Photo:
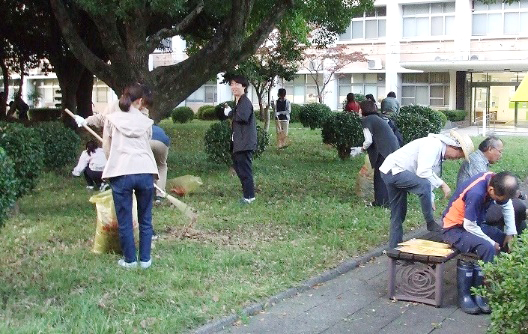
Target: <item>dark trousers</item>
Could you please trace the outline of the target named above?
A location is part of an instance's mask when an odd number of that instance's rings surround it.
[[[100,186],[102,182],[102,175],[103,171],[93,171],[87,166],[84,170],[83,174],[88,185],[91,186],[100,187]]]
[[[428,225],[435,224],[432,207],[431,196],[432,189],[430,183],[427,179],[421,178],[409,171],[403,171],[395,175],[390,172],[387,174],[381,173],[381,176],[387,187],[388,194],[391,212],[391,222],[389,240],[389,247],[394,248],[402,241],[403,235],[403,222],[405,221],[407,210],[407,194],[410,192],[419,196],[422,212],[425,220]]]
[[[383,163],[385,159],[382,155],[378,155],[377,160],[372,165],[374,172],[374,201],[373,205],[377,206],[381,206],[388,207],[390,202],[389,203],[389,198],[386,184],[381,177],[381,172],[380,174],[379,168]]]
[[[485,262],[492,262],[497,252],[494,247],[490,242],[465,230],[462,226],[458,226],[443,231],[443,238],[444,242],[448,243],[463,253],[474,253]],[[493,240],[502,246],[504,242],[505,234],[495,227],[485,224],[481,224],[480,226],[483,232]]]
[[[243,197],[247,199],[255,198],[254,183],[252,171],[252,151],[241,151],[232,153],[233,166],[240,180],[242,187],[243,193]]]
[[[501,206],[493,202],[488,209],[486,213],[486,224],[488,225],[495,226],[501,230],[505,230],[504,229],[505,224]],[[524,202],[517,198],[513,198],[512,203],[514,208],[515,222],[518,234],[521,234],[526,227],[526,206]]]

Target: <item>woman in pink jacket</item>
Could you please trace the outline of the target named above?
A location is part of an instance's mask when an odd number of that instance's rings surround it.
[[[139,227],[139,255],[140,267],[145,269],[151,266],[152,215],[152,208],[154,192],[154,178],[158,178],[158,172],[155,160],[150,145],[153,121],[139,111],[141,107],[144,94],[142,86],[138,84],[133,84],[125,88],[124,92],[119,101],[119,111],[106,115],[103,136],[103,148],[108,158],[102,177],[110,182],[118,222],[120,242],[124,258],[118,261],[118,265],[128,268],[138,267],[133,233],[132,208],[132,193],[136,195]]]

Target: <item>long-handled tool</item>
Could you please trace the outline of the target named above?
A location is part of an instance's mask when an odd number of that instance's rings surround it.
[[[160,191],[173,205],[185,215],[190,218],[191,222],[187,228],[188,229],[195,223],[197,218],[197,214],[195,210],[191,207],[179,200],[172,196],[168,194],[160,188],[154,183],[154,187]],[[83,127],[102,143],[103,140],[98,134],[85,124],[83,124]],[[71,111],[66,108],[64,111],[70,116],[75,119],[74,115]]]

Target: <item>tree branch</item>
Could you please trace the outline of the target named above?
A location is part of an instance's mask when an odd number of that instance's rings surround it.
[[[68,44],[73,54],[93,73],[99,78],[105,82],[111,87],[114,82],[114,76],[112,75],[110,66],[92,52],[86,45],[77,32],[70,18],[62,0],[50,0],[50,2],[52,9],[62,33]]]
[[[147,49],[148,53],[152,53],[159,45],[163,39],[171,37],[178,35],[193,22],[196,17],[201,13],[204,7],[203,0],[201,0],[195,8],[183,19],[175,26],[171,28],[165,28],[160,30],[153,35],[147,38]]]

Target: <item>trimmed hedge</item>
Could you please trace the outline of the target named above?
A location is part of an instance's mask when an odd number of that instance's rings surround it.
[[[215,120],[217,119],[215,110],[215,106],[209,105],[204,105],[200,107],[199,108],[196,115],[197,118],[203,120]]]
[[[528,234],[526,231],[516,239],[512,245],[510,253],[502,253],[494,258],[494,262],[482,263],[486,284],[480,288],[476,289],[476,293],[488,298],[489,305],[492,311],[491,316],[491,322],[487,332],[492,333],[509,333],[513,334],[522,333],[528,333],[528,314],[527,310],[528,294]]]
[[[44,155],[44,167],[48,169],[57,170],[74,163],[77,157],[80,144],[80,138],[75,131],[65,126],[59,122],[44,122],[46,123],[41,123],[34,127],[40,138],[42,144]]]
[[[299,115],[299,119],[301,123],[304,127],[308,127],[313,130],[317,128],[321,128],[326,118],[330,115],[331,111],[329,107],[324,104],[318,103],[310,103],[302,106]]]
[[[37,183],[37,180],[41,173],[44,163],[44,157],[42,145],[40,142],[40,137],[36,131],[32,128],[27,128],[20,124],[14,123],[0,123],[0,147],[4,148],[8,155],[15,165],[15,176],[17,180],[17,199],[34,189]]]
[[[435,111],[430,108],[416,105],[412,105],[408,106],[400,107],[400,112],[391,116],[403,136],[404,144],[419,138],[425,137],[430,133],[439,133],[443,127],[442,123],[443,119],[439,112]]]
[[[300,111],[302,107],[301,105],[292,103],[291,104],[290,123],[295,122],[300,122],[299,117]]]
[[[343,112],[334,112],[327,117],[324,122],[322,128],[322,135],[323,143],[331,145],[336,148],[340,159],[344,160],[350,158],[351,147],[356,147],[360,146],[364,140],[363,129],[360,118],[357,113]]]
[[[205,134],[204,139],[204,149],[210,161],[221,164],[232,165],[230,146],[232,131],[229,121],[221,121],[212,124]],[[260,157],[269,143],[269,134],[259,126],[257,126],[257,149],[252,156],[256,158]]]
[[[34,108],[29,110],[28,114],[30,121],[35,122],[56,121],[60,119],[61,115],[61,109],[57,108]]]
[[[449,121],[456,122],[465,120],[466,116],[466,111],[464,110],[442,110],[441,112],[446,116]]]
[[[192,121],[194,118],[194,113],[193,111],[190,107],[184,106],[180,107],[178,107],[173,110],[171,114],[171,117],[174,123],[178,122],[180,123],[184,123]]]
[[[10,210],[15,203],[17,196],[17,180],[15,176],[15,170],[14,164],[7,154],[5,150],[0,146],[0,171],[1,169],[0,178],[0,228],[4,223]]]

